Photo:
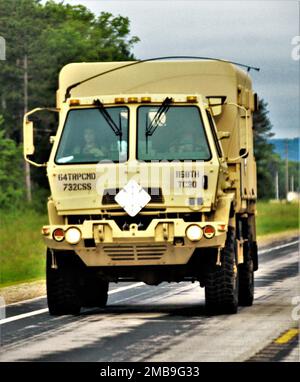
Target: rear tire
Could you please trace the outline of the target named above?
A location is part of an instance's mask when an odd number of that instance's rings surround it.
[[[215,266],[213,271],[208,272],[205,285],[206,310],[211,314],[233,314],[237,313],[238,307],[238,275],[236,261],[235,228],[229,226],[225,246],[221,252],[221,266]]]
[[[107,304],[108,294],[109,282],[102,280],[92,271],[86,270],[83,281],[83,286],[82,284],[81,289],[82,307],[103,307]]]
[[[78,260],[73,253],[69,251],[65,252],[61,251],[53,251],[57,265],[57,269],[52,269],[52,254],[50,249],[47,249],[46,270],[46,278],[47,294],[48,306],[50,315],[57,315],[78,314],[81,308],[79,292],[79,288]]]
[[[252,246],[250,241],[245,241],[243,250],[244,254],[244,263],[239,265],[239,306],[252,306],[254,298],[254,267],[253,260],[251,254],[251,250]]]

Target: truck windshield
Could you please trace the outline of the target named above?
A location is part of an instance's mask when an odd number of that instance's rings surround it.
[[[103,160],[107,160],[115,162],[119,162],[126,161],[128,156],[128,107],[107,107],[106,110],[114,124],[122,131],[121,136],[115,134],[105,117],[101,114],[97,108],[83,109],[76,109],[69,111],[56,155],[55,162],[59,164],[90,163],[96,163]]]
[[[143,160],[210,160],[211,154],[200,114],[199,108],[195,106],[170,106],[167,112],[161,115],[159,121],[156,121],[156,128],[152,135],[147,134],[150,125],[157,112],[159,106],[140,106],[138,109],[138,142],[137,147],[138,159]]]

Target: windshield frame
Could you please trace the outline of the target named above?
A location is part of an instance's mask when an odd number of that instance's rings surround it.
[[[217,132],[217,128],[215,122],[211,113],[209,109],[206,109],[206,113],[209,123],[212,133],[217,152],[219,158],[224,158],[224,154],[222,146],[218,138]]]
[[[57,156],[61,142],[62,139],[65,132],[66,125],[69,115],[69,113],[75,110],[90,110],[92,109],[97,110],[98,108],[94,106],[90,107],[77,107],[71,108],[68,110],[64,120],[64,122],[56,149],[54,156],[54,162],[55,164],[60,166],[71,165],[77,165],[96,164],[100,162],[103,160],[85,162],[64,162],[66,163],[57,162]],[[130,109],[131,108],[126,105],[112,105],[108,106],[104,105],[105,109],[116,108],[120,108],[127,109],[128,113],[127,134],[127,156],[125,160],[119,161],[114,161],[110,159],[106,159],[102,161],[106,163],[107,164],[114,163],[114,164],[125,163],[129,160],[130,144],[130,133],[129,135],[130,129]],[[107,125],[107,128],[110,129],[110,125]],[[100,117],[100,112],[99,115]]]
[[[139,105],[136,109],[136,139],[135,152],[136,160],[140,162],[162,161],[166,161],[170,162],[175,161],[183,162],[184,161],[195,162],[200,161],[207,162],[212,160],[213,156],[212,150],[210,144],[209,137],[207,136],[207,132],[200,106],[196,104],[176,104],[172,103],[169,108],[169,109],[177,107],[192,107],[197,109],[199,116],[203,129],[207,144],[208,148],[210,154],[208,159],[189,159],[191,158],[181,159],[139,159],[138,155],[139,141],[139,109],[142,107],[158,107],[159,109],[160,104],[158,103],[156,104],[145,104]]]

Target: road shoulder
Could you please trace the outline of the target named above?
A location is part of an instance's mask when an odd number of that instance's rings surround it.
[[[4,298],[5,304],[9,304],[26,300],[46,295],[46,284],[45,280],[40,280],[38,281],[22,283],[11,286],[0,288],[0,297]]]
[[[291,240],[295,238],[295,239],[299,238],[299,231],[298,229],[294,229],[292,230],[268,234],[262,236],[258,236],[257,238],[258,246],[259,248],[263,248],[271,245],[276,245],[283,242]]]

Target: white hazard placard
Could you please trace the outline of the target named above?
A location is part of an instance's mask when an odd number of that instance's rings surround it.
[[[151,199],[151,196],[134,180],[130,180],[126,185],[115,197],[115,201],[132,217],[137,215],[146,204],[148,204]]]

